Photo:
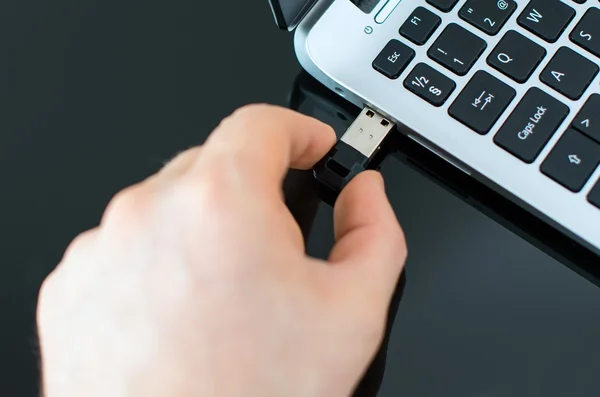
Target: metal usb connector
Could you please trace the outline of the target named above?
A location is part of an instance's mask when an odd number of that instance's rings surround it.
[[[314,167],[313,172],[316,180],[331,190],[337,195],[357,174],[368,169],[376,169],[378,165],[375,160],[384,142],[394,127],[394,123],[374,110],[366,107],[360,114],[329,153]]]

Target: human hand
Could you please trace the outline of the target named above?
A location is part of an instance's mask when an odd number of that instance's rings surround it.
[[[327,262],[306,257],[301,231],[283,202],[281,184],[289,167],[308,169],[334,145],[336,135],[327,125],[288,110],[258,104],[240,109],[221,123],[203,146],[185,151],[154,176],[118,194],[108,206],[99,227],[74,239],[56,270],[44,281],[37,310],[45,397],[189,397],[193,396],[246,397],[342,397],[350,394],[381,344],[388,306],[406,256],[404,236],[387,199],[380,174],[366,171],[354,179],[341,194],[335,206],[336,243]]]

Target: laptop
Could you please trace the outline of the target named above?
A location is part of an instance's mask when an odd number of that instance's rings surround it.
[[[294,43],[298,61],[307,72],[329,89],[358,107],[372,109],[396,123],[399,131],[469,176],[485,184],[593,252],[600,254],[600,2],[591,0],[271,0],[270,4],[279,27],[294,32]]]

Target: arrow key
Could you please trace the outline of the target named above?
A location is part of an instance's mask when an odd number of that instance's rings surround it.
[[[574,128],[600,143],[600,94],[592,94],[576,117],[573,122],[573,126]]]
[[[597,168],[600,163],[600,145],[573,129],[569,129],[563,135],[541,166],[541,171],[546,175],[573,192],[580,192]]]

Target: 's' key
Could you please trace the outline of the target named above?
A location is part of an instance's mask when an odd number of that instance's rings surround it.
[[[598,94],[591,95],[573,121],[573,127],[583,133],[600,143],[600,95]]]
[[[569,108],[565,105],[538,88],[532,88],[526,94],[496,135],[494,139],[495,143],[526,163],[533,163],[569,113]]]
[[[573,42],[584,48],[596,56],[600,56],[600,9],[596,8],[590,8],[585,14],[581,20],[572,32],[570,38]]]
[[[476,132],[482,135],[487,134],[505,110],[516,95],[515,90],[491,75],[484,71],[478,71],[450,107],[448,112],[451,116],[472,129]]]
[[[563,135],[541,166],[541,171],[546,175],[573,192],[580,192],[600,163],[600,145],[573,129],[569,129]]]

